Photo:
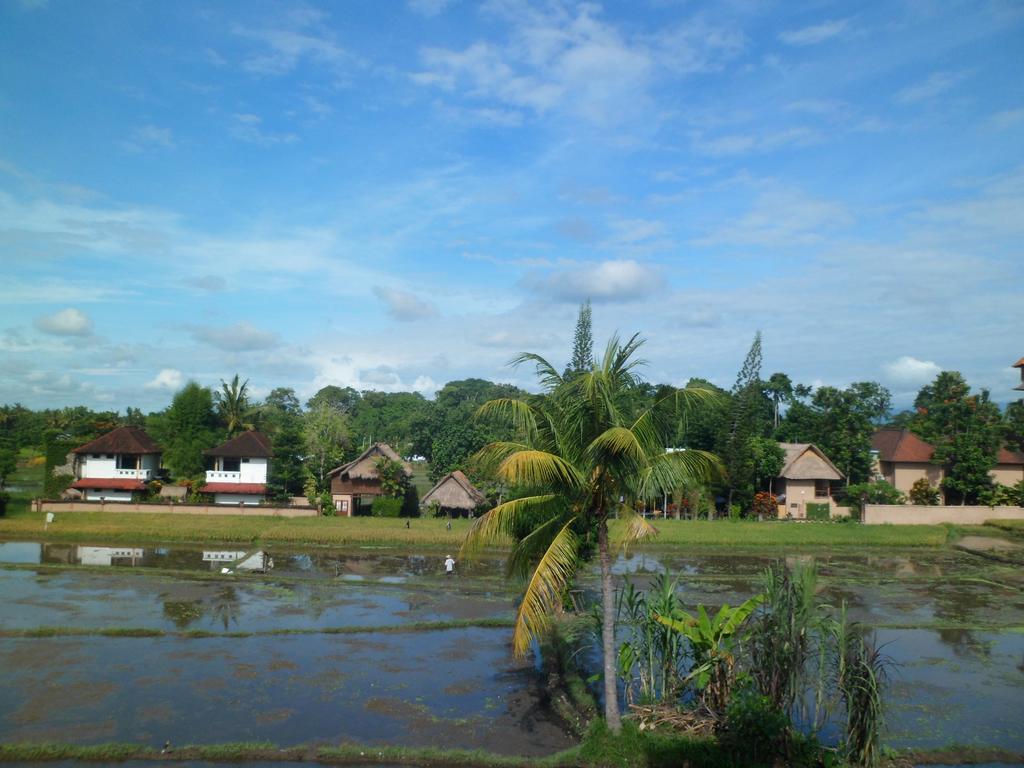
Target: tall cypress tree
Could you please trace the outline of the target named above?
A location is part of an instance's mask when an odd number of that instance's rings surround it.
[[[759,435],[758,424],[761,401],[764,397],[760,375],[762,356],[761,334],[758,330],[731,392],[730,407],[725,431],[720,440],[720,456],[725,466],[728,477],[727,509],[733,502],[733,497],[737,490],[746,491],[753,487],[755,470],[749,445],[750,439]]]
[[[565,374],[569,375],[591,370],[593,366],[593,347],[591,302],[588,297],[580,306],[574,334],[572,358]]]

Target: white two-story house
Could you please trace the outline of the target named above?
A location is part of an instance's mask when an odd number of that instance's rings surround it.
[[[215,504],[257,505],[265,498],[269,464],[272,454],[269,438],[261,432],[249,430],[203,453],[211,467],[206,472],[206,483],[199,491],[213,494]]]
[[[121,426],[94,440],[75,449],[75,482],[70,486],[81,493],[86,500],[103,501],[132,501],[133,494],[146,491],[145,484],[154,478],[160,466],[161,448],[143,429],[131,426]]]

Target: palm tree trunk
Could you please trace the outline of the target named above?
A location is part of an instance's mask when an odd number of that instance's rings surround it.
[[[607,522],[603,517],[598,524],[598,539],[601,576],[602,608],[602,648],[604,675],[605,711],[606,725],[616,735],[621,732],[621,719],[617,695],[616,650],[614,632],[615,619],[614,592],[612,579]]]

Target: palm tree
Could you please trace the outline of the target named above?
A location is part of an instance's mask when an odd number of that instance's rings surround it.
[[[235,374],[230,383],[222,380],[220,391],[215,392],[214,396],[219,413],[226,426],[229,437],[247,429],[251,429],[253,425],[247,420],[251,413],[247,390],[248,379],[240,382],[239,374]]]
[[[674,411],[691,402],[715,396],[707,390],[675,390],[638,413],[631,394],[641,382],[635,370],[643,362],[633,357],[642,342],[635,334],[626,344],[613,337],[608,344],[602,361],[565,379],[546,359],[534,354],[521,354],[512,364],[535,363],[543,394],[525,399],[498,398],[483,405],[477,414],[509,422],[517,434],[516,440],[491,443],[475,455],[482,467],[491,469],[502,483],[521,490],[524,495],[498,504],[474,523],[462,545],[462,554],[468,557],[484,545],[511,540],[510,574],[525,579],[525,590],[517,613],[513,633],[514,653],[522,658],[549,623],[551,615],[561,610],[563,596],[581,562],[592,552],[595,538],[600,562],[602,609],[602,635],[606,722],[615,733],[621,729],[617,690],[614,631],[615,605],[611,571],[612,557],[608,520],[614,514],[625,518],[615,531],[623,544],[655,533],[654,529],[628,506],[631,500],[654,498],[694,478],[709,479],[720,469],[716,456],[697,450],[666,452],[662,436],[676,424],[665,418],[671,404]]]

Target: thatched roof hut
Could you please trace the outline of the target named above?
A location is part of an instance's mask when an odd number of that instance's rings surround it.
[[[780,448],[784,451],[784,464],[779,476],[791,480],[841,480],[844,476],[820,449],[813,444],[791,443],[779,443]]]
[[[486,497],[468,479],[461,471],[455,470],[445,476],[421,498],[421,506],[427,506],[436,501],[442,509],[462,510],[471,512],[486,503]]]
[[[329,472],[329,477],[339,476],[343,479],[352,480],[378,480],[376,462],[382,457],[402,464],[403,470],[408,477],[412,477],[412,469],[390,446],[384,443],[375,443],[354,460]]]

